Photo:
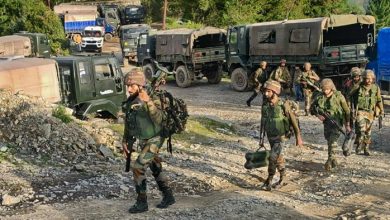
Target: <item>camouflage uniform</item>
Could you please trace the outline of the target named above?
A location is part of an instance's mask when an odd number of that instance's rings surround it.
[[[356,90],[360,85],[361,81],[361,69],[357,67],[353,67],[351,70],[351,78],[348,78],[343,84],[344,91],[343,92],[346,97],[350,97],[352,91]],[[359,76],[359,80],[355,81],[354,78],[356,77]]]
[[[284,66],[280,65],[278,68],[271,73],[270,78],[272,80],[274,80],[280,83],[283,89],[283,90],[288,89],[292,90],[291,89],[291,84],[292,84],[291,80],[291,76],[287,66]],[[286,60],[282,59],[280,63],[280,64],[286,64]]]
[[[350,110],[344,97],[341,92],[337,91],[333,83],[330,79],[324,79],[321,84],[322,89],[329,89],[333,90],[333,94],[329,97],[328,97],[323,93],[318,94],[312,104],[311,109],[311,113],[314,115],[318,115],[319,110],[329,113],[331,119],[335,122],[340,126],[342,126],[345,124],[349,125],[350,117]],[[329,171],[337,166],[337,162],[335,156],[335,151],[338,146],[337,142],[340,135],[340,131],[327,119],[323,120],[324,130],[324,136],[327,141],[328,147],[328,159],[325,165],[325,169]]]
[[[262,66],[260,66],[254,73],[252,77],[252,79],[254,83],[254,89],[253,93],[249,99],[246,102],[249,108],[251,105],[251,101],[256,98],[259,93],[261,89],[261,86],[267,81],[268,77],[268,75],[266,71],[265,70],[265,65],[262,69]],[[264,61],[262,61],[261,65],[264,62],[266,66],[266,62]]]
[[[304,92],[305,102],[305,112],[307,116],[310,110],[310,106],[312,99],[313,92],[313,88],[307,85],[307,84],[305,81],[306,79],[313,83],[315,83],[313,79],[309,78],[312,77],[314,77],[319,79],[318,75],[312,70],[308,70],[308,71],[301,72],[303,73],[298,77],[297,81],[299,81],[302,87]]]
[[[358,154],[362,148],[366,156],[370,155],[369,148],[370,143],[371,145],[371,130],[373,121],[375,117],[384,114],[383,101],[381,95],[381,91],[378,85],[374,83],[370,85],[366,85],[365,82],[361,83],[359,87],[351,92],[350,96],[352,105],[355,110],[355,129],[357,137],[356,138],[356,153]],[[375,74],[370,70],[366,70],[364,74],[364,79],[370,77],[375,80]]]
[[[271,185],[273,177],[276,173],[276,170],[278,170],[280,174],[280,179],[277,185],[281,185],[280,184],[285,176],[286,169],[285,168],[285,160],[283,154],[283,150],[286,146],[286,142],[290,136],[291,133],[290,128],[293,127],[295,135],[300,137],[300,133],[297,120],[291,108],[290,101],[284,101],[280,99],[274,104],[268,101],[264,102],[262,107],[262,111],[261,126],[263,126],[270,144],[271,148],[269,159],[268,172],[268,177],[263,186],[261,187],[267,190],[271,190],[270,183]],[[280,94],[281,87],[279,83],[271,80],[266,82],[265,88],[274,91],[276,95]]]
[[[160,133],[162,129],[163,112],[161,109],[161,102],[158,96],[152,96],[149,102],[143,102],[137,97],[133,99],[128,99],[124,107],[124,111],[126,115],[123,142],[131,144],[137,139],[141,150],[132,168],[133,175],[136,191],[138,196],[136,204],[128,211],[132,213],[147,211],[148,209],[146,193],[147,188],[145,172],[148,167],[150,168],[158,186],[163,195],[163,201],[156,207],[165,208],[174,203],[172,191],[168,185],[166,176],[163,174],[162,169],[161,160],[158,155],[159,151],[163,144],[165,139],[160,136]]]

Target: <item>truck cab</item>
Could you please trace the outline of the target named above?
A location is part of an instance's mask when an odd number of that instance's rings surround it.
[[[123,74],[116,58],[112,56],[70,56],[66,57],[59,57],[55,58],[58,64],[59,69],[60,87],[62,102],[74,110],[75,115],[81,118],[85,118],[89,114],[96,112],[102,114],[109,114],[116,117],[120,109],[121,103],[126,99],[126,91],[123,78]]]
[[[146,15],[146,11],[144,7],[145,6],[137,5],[127,5],[123,10],[122,17],[123,15],[123,24],[138,24],[143,23]]]
[[[16,33],[13,35],[24,36],[30,38],[32,49],[31,47],[32,56],[35,57],[40,57],[49,58],[51,54],[51,49],[49,43],[48,37],[44,34],[40,33],[31,33],[23,31],[21,32]]]
[[[144,33],[148,33],[150,29],[150,26],[145,24],[131,24],[129,25],[124,25],[120,27],[119,35],[120,39],[120,44],[122,51],[123,57],[126,57],[125,62],[127,62],[127,59],[130,60],[136,61],[137,53],[137,48],[138,44],[139,36]]]
[[[99,26],[87,26],[84,31],[81,42],[80,46],[80,50],[83,51],[96,51],[100,53],[102,52],[103,44],[103,42],[104,28]]]
[[[111,8],[105,8],[102,13],[103,13],[102,17],[97,18],[96,21],[96,25],[99,26],[104,27],[105,34],[104,35],[104,40],[107,41],[111,41],[113,37],[117,35],[117,31],[119,26],[120,26],[120,20],[119,15],[117,11],[117,9]]]

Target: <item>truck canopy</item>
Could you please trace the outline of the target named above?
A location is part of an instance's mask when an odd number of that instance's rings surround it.
[[[222,29],[211,27],[206,27],[204,28],[195,30],[193,29],[176,29],[161,31],[156,32],[156,55],[171,55],[178,54],[186,56],[190,56],[192,52],[193,48],[205,48],[210,47],[223,46],[225,39],[226,35],[226,31]]]
[[[97,16],[96,12],[92,12],[90,13],[83,13],[81,14],[77,13],[65,14],[64,17],[64,25],[65,33],[82,33],[87,26],[95,26],[96,24],[96,20]]]
[[[93,12],[97,13],[97,6],[95,5],[77,5],[65,4],[61,4],[59,5],[55,5],[53,9],[56,14],[76,13],[82,14],[83,13],[88,13]]]
[[[9,35],[11,36],[4,36],[0,37],[0,57],[2,56],[19,55],[26,56],[30,56],[32,53],[32,47],[31,42],[29,37],[13,35]]]
[[[58,69],[56,61],[51,59],[35,58],[23,58],[11,60],[0,61],[0,89],[8,89],[15,93],[20,91],[27,95],[41,97],[50,102],[55,103],[61,101],[58,77]]]
[[[366,38],[372,38],[375,32],[375,18],[367,15],[332,15],[329,17],[325,17],[305,19],[282,21],[275,21],[252,24],[247,26],[249,30],[249,55],[259,55],[317,55],[323,46],[336,46],[352,44],[360,44],[369,43]]]

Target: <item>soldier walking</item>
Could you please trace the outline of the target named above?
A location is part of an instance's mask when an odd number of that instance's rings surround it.
[[[159,97],[149,96],[145,88],[145,76],[140,70],[134,69],[126,75],[125,80],[128,90],[129,97],[124,108],[126,116],[125,121],[125,127],[123,139],[123,151],[125,156],[131,153],[131,149],[128,149],[129,145],[132,145],[137,138],[141,151],[132,168],[135,187],[137,194],[137,198],[136,202],[129,210],[130,213],[140,213],[148,210],[147,196],[146,194],[147,188],[145,172],[148,167],[150,168],[159,188],[163,196],[162,202],[156,206],[159,208],[166,208],[175,203],[172,191],[168,184],[167,178],[162,172],[161,160],[158,155],[159,151],[163,144],[165,139],[160,136],[162,125],[163,113]]]
[[[323,122],[324,128],[324,136],[327,141],[328,149],[328,158],[325,164],[325,170],[329,171],[337,167],[337,161],[335,157],[335,151],[338,146],[337,141],[340,136],[340,132],[336,126],[340,127],[344,125],[347,133],[351,132],[350,121],[350,110],[344,97],[341,92],[337,91],[334,84],[332,80],[328,78],[322,79],[321,86],[322,92],[315,99],[311,107],[311,113],[319,118]]]
[[[291,94],[292,85],[290,73],[286,65],[286,61],[285,59],[281,59],[280,64],[277,69],[272,72],[270,76],[270,79],[274,80],[280,83],[283,90],[287,89],[291,90],[289,91]]]
[[[353,67],[351,70],[351,78],[347,79],[343,84],[344,90],[344,95],[347,97],[349,97],[351,92],[359,87],[361,82],[362,82],[361,77],[362,70],[361,69],[357,67]]]
[[[264,190],[270,191],[272,187],[280,186],[286,174],[285,161],[283,154],[283,150],[286,146],[286,142],[291,135],[291,128],[296,136],[296,144],[301,147],[303,147],[303,143],[296,116],[293,111],[291,101],[283,101],[279,96],[281,92],[281,86],[279,82],[271,80],[265,82],[263,93],[266,99],[263,103],[262,110],[261,126],[263,126],[271,147],[268,169],[268,177],[261,187]],[[272,180],[276,172],[277,169],[280,174],[280,180],[272,186]],[[262,143],[260,140],[260,146]]]
[[[299,81],[302,87],[304,92],[305,102],[305,115],[308,116],[310,111],[310,106],[312,99],[313,92],[314,88],[308,84],[314,84],[314,83],[319,81],[320,79],[316,73],[312,70],[311,69],[311,65],[309,62],[305,62],[304,65],[304,72],[299,76],[297,80]]]
[[[266,71],[267,62],[265,61],[261,61],[260,63],[260,67],[257,69],[253,75],[252,79],[254,82],[254,89],[253,93],[250,97],[246,102],[248,107],[251,107],[251,101],[255,99],[260,92],[262,86],[268,79],[268,75]]]
[[[365,70],[363,77],[363,81],[357,89],[351,91],[350,95],[352,107],[355,111],[356,119],[355,123],[356,141],[357,142],[356,149],[356,154],[359,154],[361,150],[364,150],[364,155],[369,156],[370,154],[369,147],[371,143],[371,130],[374,118],[377,117],[382,117],[384,113],[383,101],[381,95],[381,91],[378,85],[375,84],[375,73],[371,70]]]

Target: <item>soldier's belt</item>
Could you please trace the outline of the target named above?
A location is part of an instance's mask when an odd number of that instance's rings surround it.
[[[372,111],[364,111],[360,110],[357,112],[357,116],[358,116],[370,119],[372,120],[374,117],[374,112]]]

